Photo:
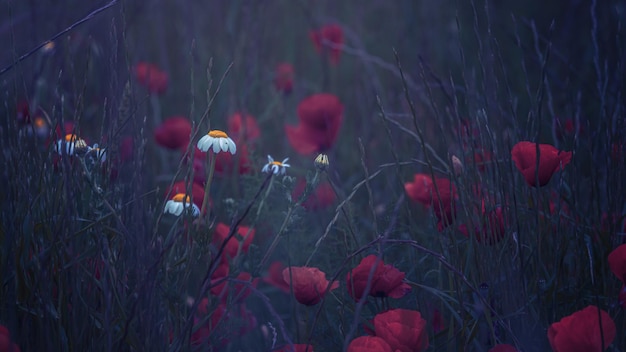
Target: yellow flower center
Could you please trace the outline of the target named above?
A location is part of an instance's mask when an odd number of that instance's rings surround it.
[[[186,203],[190,203],[190,198],[189,196],[182,193],[177,193],[179,194],[173,195],[175,196],[171,199],[176,202],[181,202],[185,201]]]
[[[283,166],[282,162],[276,161],[274,161],[269,164],[272,165]]]
[[[77,136],[73,134],[66,134],[65,139],[66,142],[75,142],[77,140]]]
[[[211,137],[216,138],[228,138],[228,135],[224,132],[220,130],[212,130],[207,134]]]

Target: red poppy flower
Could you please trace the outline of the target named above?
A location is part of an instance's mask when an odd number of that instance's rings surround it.
[[[319,183],[317,187],[302,204],[303,207],[308,210],[313,211],[325,209],[333,205],[336,200],[336,195],[331,185],[327,182]],[[306,187],[306,180],[300,178],[293,189],[292,196],[293,201],[297,200],[304,191]]]
[[[394,352],[389,344],[383,339],[379,337],[375,336],[361,336],[351,341],[347,349],[348,352]]]
[[[311,40],[317,52],[324,55],[328,55],[330,62],[335,65],[338,64],[341,53],[341,47],[344,41],[342,28],[336,24],[332,24],[321,27],[318,31],[311,31],[309,34]]]
[[[377,315],[373,318],[374,331],[375,335],[385,340],[391,347],[393,351],[408,352],[418,352],[425,351],[429,345],[426,327],[426,322],[418,311],[402,309],[393,309]]]
[[[560,151],[554,147],[548,144],[539,144],[539,161],[537,170],[537,144],[525,140],[514,145],[511,151],[512,158],[516,166],[521,173],[528,184],[533,187],[546,185],[550,180],[553,174],[567,165],[571,160],[572,156],[572,152]]]
[[[286,345],[281,348],[273,351],[275,352],[314,352],[313,347],[312,345],[304,344],[294,344],[292,345]]]
[[[343,117],[343,106],[339,100],[335,95],[326,93],[310,95],[299,103],[297,111],[300,123],[297,127],[289,126],[285,126],[288,141],[297,152],[304,155],[320,152],[330,149],[336,141]]]
[[[595,306],[591,305],[583,309],[563,318],[558,322],[554,323],[549,327],[548,334],[548,338],[553,351],[558,352],[577,352],[602,351],[602,345],[606,349],[613,341],[616,335],[616,327],[612,319],[606,311],[600,310]],[[601,336],[605,337],[603,342]],[[599,328],[602,327],[602,334]]]
[[[155,129],[154,134],[157,144],[163,147],[174,150],[184,148],[186,149],[190,141],[190,136],[192,127],[190,121],[186,118],[182,116],[175,116],[167,119],[159,126]]]
[[[507,344],[498,344],[489,350],[489,352],[516,352],[518,351],[514,346]]]
[[[375,255],[369,255],[361,260],[360,264],[346,275],[347,286],[349,294],[357,301],[362,298],[368,283],[373,266],[377,265],[371,277],[371,281],[369,295],[375,297],[383,297],[400,298],[406,295],[412,288],[404,282],[405,274],[391,265],[386,264]]]
[[[284,279],[282,273],[285,267],[281,262],[277,261],[271,264],[268,270],[267,276],[263,278],[263,281],[278,288],[284,292],[289,293],[290,291],[290,287],[288,283]]]
[[[325,273],[314,267],[291,267],[291,272],[289,268],[285,268],[282,274],[285,282],[290,283],[297,301],[302,304],[310,306],[319,303],[325,294],[329,283],[325,276]],[[329,291],[338,288],[339,284],[335,281],[330,286]]]
[[[191,336],[191,341],[192,345],[197,346],[202,344],[209,343],[209,339],[214,330],[220,326],[220,324],[224,324],[224,320],[226,319],[228,312],[227,306],[223,303],[221,303],[212,310],[209,306],[208,298],[203,298],[199,304],[197,312],[194,318],[194,331]],[[226,342],[226,338],[222,337],[222,342]],[[198,324],[202,324],[199,328]],[[217,336],[222,334],[214,334]],[[210,315],[210,318],[205,318]]]
[[[281,63],[277,65],[275,74],[274,83],[276,90],[285,94],[291,93],[293,86],[294,70],[293,66],[289,63]]]
[[[474,152],[474,161],[477,168],[480,172],[485,172],[487,166],[491,163],[493,159],[493,155],[490,151],[486,150],[478,150]]]
[[[228,118],[228,122],[229,134],[234,140],[239,141],[253,142],[255,140],[260,136],[260,130],[255,118],[251,115],[237,112]]]
[[[453,221],[453,215],[454,200],[456,197],[456,188],[448,178],[436,178],[434,183],[430,175],[425,174],[415,174],[413,182],[404,183],[405,190],[409,198],[420,203],[427,208],[432,206],[435,214],[444,227]],[[439,204],[435,204],[435,198],[438,194],[440,200]]]
[[[201,208],[204,197],[204,191],[203,187],[195,183],[191,183],[191,190],[192,198],[193,203]],[[169,186],[165,193],[166,197],[169,193],[170,196],[180,193],[185,194],[187,193],[187,186],[184,180],[175,183],[170,190]]]
[[[238,253],[246,253],[254,239],[255,234],[255,230],[245,226],[239,226],[235,235],[229,239],[224,248],[224,251],[222,257],[226,260],[236,257]],[[213,243],[219,248],[221,248],[228,235],[230,228],[227,224],[219,223],[216,226],[213,236]]]
[[[164,94],[166,90],[168,85],[169,78],[167,73],[161,70],[157,65],[149,63],[143,62],[139,62],[135,67],[135,74],[139,83],[148,89],[149,92],[154,93],[159,95]]]
[[[615,249],[609,254],[608,258],[609,266],[611,270],[616,276],[620,280],[624,283],[626,283],[626,244],[622,244]]]

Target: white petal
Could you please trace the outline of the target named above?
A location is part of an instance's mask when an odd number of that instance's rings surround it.
[[[267,164],[262,168],[262,172],[267,173],[269,170],[269,164]]]
[[[199,216],[200,212],[200,211],[199,207],[195,204],[192,204],[192,215],[195,217]]]
[[[173,214],[177,216],[180,216],[182,213],[184,208],[182,202],[173,202],[172,211]]]
[[[232,139],[228,138],[229,144],[229,151],[232,155],[236,154],[236,145]]]
[[[200,139],[197,144],[197,148],[202,151],[205,152],[208,150],[209,146],[207,145],[207,141],[209,137],[210,136],[206,135],[201,138]]]
[[[285,158],[282,162],[282,164],[286,164],[286,163],[289,159],[290,158]]]
[[[274,159],[269,155],[267,155],[268,160],[268,164],[270,164],[274,162]]]
[[[229,150],[229,146],[228,139],[224,138],[220,138],[219,140],[220,148],[222,151],[227,152]]]
[[[215,139],[213,139],[211,145],[212,143],[212,148],[214,153],[216,154],[220,152],[221,151],[219,143],[219,141]]]

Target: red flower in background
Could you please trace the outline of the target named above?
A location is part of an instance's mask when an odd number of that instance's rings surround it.
[[[254,239],[255,234],[255,230],[245,226],[238,226],[236,235],[229,239],[224,248],[222,259],[227,260],[236,257],[238,253],[247,253],[250,246]],[[218,249],[221,248],[228,235],[230,228],[227,224],[219,223],[216,226],[213,236],[213,243]],[[240,245],[242,249],[239,249]]]
[[[191,341],[192,345],[197,346],[202,344],[209,343],[209,339],[211,335],[218,326],[223,325],[228,313],[228,310],[225,304],[221,303],[214,309],[210,310],[209,303],[207,298],[203,298],[199,304],[194,321],[194,331],[191,336]],[[226,338],[222,337],[222,342],[226,342]],[[210,317],[205,321],[206,317],[210,315]],[[203,325],[198,327],[198,323]],[[219,334],[215,334],[215,336],[219,336]]]
[[[369,295],[375,297],[383,297],[400,298],[406,295],[411,289],[409,285],[404,282],[405,274],[391,265],[386,264],[375,255],[369,255],[361,260],[360,264],[346,275],[347,286],[349,294],[357,301],[363,297],[372,269],[376,264],[376,267],[371,277],[371,281]]]
[[[322,27],[316,31],[310,31],[309,36],[317,52],[323,55],[327,55],[331,64],[336,65],[339,61],[341,53],[341,47],[344,42],[343,30],[338,24],[331,24]]]
[[[312,345],[304,344],[295,344],[291,345],[286,345],[279,349],[273,351],[276,352],[314,352],[313,347]]]
[[[389,344],[383,339],[379,337],[375,336],[361,336],[351,341],[347,349],[348,352],[394,352]]]
[[[436,178],[434,182],[430,175],[424,174],[415,174],[413,182],[404,183],[405,190],[409,198],[420,203],[427,208],[432,206],[435,214],[443,226],[449,225],[453,220],[454,199],[456,198],[456,188],[448,178]],[[436,196],[439,196],[439,202],[435,202]]]
[[[244,144],[237,145],[237,154],[233,155],[229,153],[219,153],[215,155],[215,173],[222,175],[229,174],[237,170],[238,174],[245,174],[251,172],[252,170],[249,159],[248,145]],[[206,180],[206,169],[207,165],[206,158],[206,153],[196,148],[193,161],[194,175],[194,182],[201,184],[204,184]]]
[[[336,141],[343,117],[343,106],[339,100],[335,95],[327,93],[318,93],[310,96],[301,101],[298,107],[297,112],[300,123],[297,127],[287,125],[285,128],[288,140],[292,147],[300,154],[306,155],[327,150],[331,148]]]
[[[442,314],[439,310],[435,308],[433,312],[432,321],[432,325],[434,333],[437,333],[444,330],[445,328],[444,319]]]
[[[512,158],[517,168],[522,174],[527,183],[533,187],[546,185],[550,180],[553,174],[567,165],[571,160],[572,156],[572,152],[560,151],[554,147],[548,144],[539,144],[539,161],[537,170],[537,144],[525,140],[514,145],[511,151]]]
[[[375,335],[385,340],[391,347],[393,351],[408,352],[418,352],[425,351],[429,345],[428,336],[426,328],[426,322],[418,311],[402,309],[393,309],[376,315],[373,320],[374,330]]]
[[[9,330],[3,325],[0,325],[0,352],[20,352],[20,348],[16,344],[11,342],[11,338]]]
[[[158,145],[172,150],[181,149],[186,149],[190,141],[190,136],[192,127],[190,122],[186,117],[180,116],[175,116],[166,119],[163,123],[156,128],[154,132],[155,139]]]
[[[284,279],[282,273],[285,267],[281,262],[277,261],[271,264],[268,270],[267,276],[263,278],[263,281],[267,283],[276,287],[284,292],[289,293],[290,291],[290,287],[288,283]]]
[[[237,112],[228,118],[228,123],[229,135],[237,142],[241,141],[252,142],[256,140],[260,135],[260,130],[255,118],[251,115],[247,114],[244,114],[240,112]]]
[[[507,344],[498,344],[489,350],[489,352],[518,352],[518,351],[514,346]]]
[[[192,199],[193,203],[201,208],[205,193],[203,187],[195,183],[191,183],[191,191]],[[169,198],[173,195],[180,193],[187,194],[187,186],[185,181],[180,181],[173,184],[170,190],[169,186],[165,193],[166,197],[169,193]]]
[[[626,284],[626,244],[622,244],[612,251],[608,256],[608,260],[610,269],[615,275],[621,281]]]
[[[558,352],[579,352],[602,351],[602,345],[606,349],[613,341],[616,335],[616,327],[613,321],[607,312],[600,310],[595,306],[591,305],[583,309],[563,318],[558,322],[554,323],[549,327],[548,334],[548,338],[553,351]],[[603,342],[601,336],[605,337]],[[600,327],[602,327],[602,332],[601,334]],[[602,323],[600,324],[599,317]]]
[[[283,270],[282,274],[285,282],[290,283],[297,301],[302,304],[310,306],[319,303],[325,294],[328,286],[329,282],[326,278],[325,273],[314,267],[291,267],[291,272],[289,267]],[[338,288],[339,284],[335,281],[330,285],[329,290],[330,291]]]
[[[135,67],[135,74],[138,81],[141,85],[147,88],[149,92],[154,93],[159,95],[164,94],[166,90],[168,85],[169,78],[167,73],[161,70],[157,65],[145,62],[139,62]]]
[[[324,209],[333,205],[336,200],[336,196],[332,187],[328,182],[319,183],[317,187],[302,204],[305,209],[313,211]],[[306,187],[306,180],[302,179],[299,179],[294,188],[292,195],[292,198],[295,202],[302,194]]]
[[[256,287],[258,283],[258,278],[252,279],[251,273],[243,272],[239,273],[235,279],[242,282],[229,282],[227,279],[228,273],[222,277],[217,275],[223,275],[224,271],[222,268],[220,273],[215,272],[212,276],[212,286],[210,290],[210,293],[221,298],[225,302],[229,300],[228,296],[231,295],[231,297],[234,301],[239,303],[244,301],[252,293],[248,285]],[[247,282],[249,284],[243,283],[243,282]]]
[[[276,68],[274,80],[274,84],[277,91],[287,94],[291,93],[293,88],[294,70],[293,65],[289,63],[279,63]]]

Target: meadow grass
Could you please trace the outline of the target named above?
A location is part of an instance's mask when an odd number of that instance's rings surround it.
[[[351,341],[373,329],[372,318],[390,308],[416,309],[427,322],[428,351],[485,351],[502,342],[524,351],[549,351],[549,325],[591,304],[602,309],[615,321],[617,334],[608,351],[626,351],[626,306],[618,301],[621,282],[610,271],[606,256],[625,242],[626,134],[624,95],[623,6],[619,1],[497,3],[485,0],[424,2],[242,1],[193,3],[149,1],[113,1],[95,5],[68,1],[67,6],[10,1],[1,4],[0,37],[6,49],[0,56],[2,170],[0,244],[0,321],[22,351],[153,350],[272,351],[289,344],[309,344],[317,351],[346,351]],[[337,95],[343,107],[337,141],[304,156],[288,140],[285,127],[298,125],[298,104],[315,93]],[[401,298],[375,297],[354,300],[349,294],[345,275],[370,253],[401,270],[411,291]],[[529,186],[510,155],[515,143],[526,140],[573,152],[573,158],[542,187]],[[237,112],[252,115],[260,130],[259,138],[237,138],[237,152],[227,161],[209,152],[210,159],[234,166],[217,170],[210,160],[195,166],[197,141],[210,130],[229,131],[228,118]],[[295,267],[319,267],[329,281],[320,302],[309,306],[299,303],[295,286],[284,291],[269,283],[271,263],[278,261],[286,267],[286,277],[294,278]],[[419,205],[404,188],[416,173],[452,181],[449,186],[434,185],[429,196],[436,199],[455,192],[450,218],[441,219],[443,204]],[[198,216],[164,214],[164,207],[176,192],[170,190],[180,180],[189,195],[195,183],[205,190],[207,210]],[[170,149],[158,144],[154,134],[170,116],[185,116],[192,127],[182,148]],[[94,158],[95,149],[86,155],[57,153],[57,140],[71,133],[106,149],[106,160]],[[165,92],[149,91],[137,76],[139,62],[154,63],[168,75]],[[341,26],[343,43],[323,42],[319,53],[311,41],[311,32],[331,23]],[[283,61],[294,65],[293,89],[287,94],[274,87],[276,66]],[[285,175],[261,173],[268,156],[290,162]],[[314,161],[320,151],[328,156],[328,166]],[[227,243],[240,243],[233,256]],[[373,268],[365,290],[373,286]],[[315,191],[326,186],[325,197]],[[229,230],[218,234],[218,224]]]

